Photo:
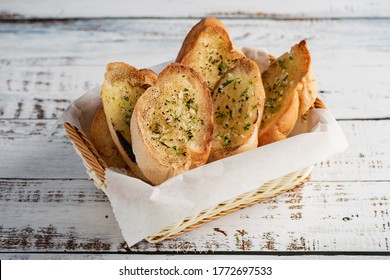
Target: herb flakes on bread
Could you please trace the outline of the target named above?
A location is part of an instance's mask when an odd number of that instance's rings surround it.
[[[109,63],[107,66],[106,72],[101,94],[103,106],[111,136],[126,163],[135,174],[141,179],[146,180],[145,176],[141,172],[136,162],[136,159],[132,150],[131,142],[130,121],[135,104],[140,97],[150,85],[153,79],[149,79],[149,84],[142,73],[134,67],[122,62],[116,62],[114,63]]]
[[[150,87],[139,99],[135,107],[131,121],[131,133],[133,140],[133,149],[142,172],[154,185],[158,185],[169,178],[188,170],[206,163],[210,152],[213,127],[212,110],[212,103],[210,93],[202,77],[191,68],[180,64],[174,63],[167,66],[159,75],[156,86]]]
[[[234,48],[227,31],[223,24],[216,19],[208,19],[206,18],[197,24],[189,33],[184,41],[176,61],[192,68],[199,72],[205,80],[209,89],[213,90],[215,85],[221,77],[235,62],[237,60],[244,57],[242,53]]]
[[[299,107],[299,92],[302,87],[302,79],[309,73],[311,64],[311,57],[304,40],[298,44],[293,46],[289,53],[285,53],[273,62],[268,69],[262,74],[262,78],[266,96],[263,117],[259,133],[259,146],[271,143],[280,140],[285,139],[294,127],[298,117]]]
[[[214,127],[212,148],[209,161],[213,161],[249,150],[257,147],[258,143],[258,134],[263,112],[265,95],[260,72],[256,63],[248,58],[242,58],[236,62],[234,66],[224,74],[217,84],[212,94],[213,101]]]

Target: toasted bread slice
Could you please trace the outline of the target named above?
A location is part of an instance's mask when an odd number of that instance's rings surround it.
[[[299,107],[299,85],[304,77],[309,73],[311,62],[311,57],[304,40],[298,44],[293,46],[289,53],[284,54],[272,63],[267,71],[263,73],[262,78],[266,95],[266,98],[263,117],[259,133],[259,145],[263,145],[286,138],[293,128],[297,120]]]
[[[105,79],[103,84],[101,93],[103,105],[106,116],[107,122],[111,136],[114,142],[126,163],[139,179],[146,180],[146,178],[139,169],[131,145],[130,119],[135,105],[138,99],[150,85],[147,83],[143,74],[135,68],[127,64],[120,62],[109,63],[106,70]]]
[[[204,18],[194,26],[193,27],[187,35],[183,42],[182,46],[180,50],[176,59],[176,62],[180,62],[183,58],[185,54],[187,54],[190,49],[193,45],[197,39],[199,35],[206,27],[211,26],[218,26],[226,30],[225,26],[219,19],[215,18]]]
[[[302,80],[297,89],[299,97],[299,116],[303,116],[310,108],[314,107],[314,103],[318,96],[318,92],[315,77],[311,70]],[[242,51],[245,56],[255,61],[259,67],[260,71],[262,74],[268,69],[270,64],[277,59],[273,56],[268,54],[264,51],[251,48],[243,47]]]
[[[91,129],[91,140],[94,146],[99,154],[109,167],[127,168],[127,164],[125,163],[112,139],[107,123],[106,118],[103,107],[101,107],[97,112],[92,122]]]
[[[196,38],[191,39],[190,43],[184,42],[184,49],[187,51],[181,59],[177,61],[194,69],[202,75],[206,82],[209,89],[213,91],[215,85],[224,73],[239,59],[245,56],[234,48],[226,29],[217,25],[210,25],[212,26],[207,26],[201,31],[196,34]]]
[[[213,101],[214,127],[212,146],[209,161],[212,161],[243,152],[257,147],[258,143],[258,134],[263,112],[265,96],[264,90],[259,69],[255,62],[247,58],[242,58],[236,62],[234,66],[224,74],[217,84],[212,94]]]
[[[303,116],[308,110],[314,106],[314,103],[318,96],[318,91],[316,81],[314,74],[313,74],[311,70],[302,80],[300,84],[299,84],[297,88],[299,97],[299,116]]]
[[[91,129],[91,139],[92,143],[101,157],[108,167],[113,167],[121,169],[126,169],[128,175],[132,177],[137,177],[130,169],[123,159],[111,136],[107,123],[106,118],[103,107],[101,107],[97,112],[92,122]]]
[[[157,81],[158,77],[158,76],[155,72],[150,69],[149,69],[144,68],[139,70],[144,77],[145,79],[145,83],[149,85],[155,85]]]
[[[139,99],[135,107],[131,122],[131,132],[133,139],[133,149],[142,173],[156,186],[171,177],[188,170],[206,163],[210,152],[213,126],[211,95],[202,77],[193,69],[177,63],[173,63],[167,66],[160,74],[156,86],[148,89]]]

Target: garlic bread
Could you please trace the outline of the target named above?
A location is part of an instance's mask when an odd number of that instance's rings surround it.
[[[215,85],[225,72],[239,59],[245,57],[242,53],[234,48],[226,29],[218,25],[210,25],[212,26],[207,26],[202,30],[196,34],[196,38],[191,39],[190,43],[184,42],[182,47],[187,51],[182,58],[176,61],[194,69],[202,75],[206,82],[209,89],[213,90]]]
[[[213,127],[212,110],[212,103],[210,93],[202,77],[193,69],[184,65],[174,63],[167,66],[159,75],[156,86],[150,87],[139,99],[135,107],[131,121],[131,133],[133,140],[133,150],[142,173],[156,186],[171,177],[188,170],[206,163],[210,152]]]
[[[145,78],[139,70],[125,63],[119,62],[114,63],[109,63],[106,70],[104,83],[103,83],[101,95],[105,114],[110,133],[113,140],[126,163],[135,174],[141,179],[146,180],[145,177],[139,169],[136,163],[136,159],[132,150],[131,143],[130,121],[134,107],[138,99],[150,85],[147,83]]]
[[[209,161],[213,161],[249,150],[257,147],[258,143],[258,134],[263,112],[265,96],[264,90],[259,69],[255,62],[247,58],[242,58],[236,62],[232,68],[226,72],[218,82],[212,94],[214,119],[214,128],[212,146]]]
[[[264,145],[286,138],[293,128],[298,118],[299,104],[299,86],[303,79],[309,72],[311,64],[311,57],[304,40],[298,44],[293,46],[289,53],[285,53],[271,64],[267,71],[263,73],[262,78],[266,96],[264,111],[259,133],[259,146]]]
[[[158,75],[153,71],[150,69],[144,68],[139,70],[142,75],[143,75],[145,79],[145,83],[149,85],[155,85],[157,81],[158,77]]]
[[[299,97],[299,116],[303,116],[308,110],[314,106],[314,103],[318,96],[318,92],[315,75],[313,74],[311,70],[302,80],[300,84],[297,88]]]
[[[184,56],[192,47],[200,33],[207,27],[210,26],[218,26],[226,30],[225,26],[219,19],[215,18],[204,18],[196,24],[190,31],[187,35],[184,40],[181,48],[176,59],[176,62],[180,62]]]
[[[121,169],[126,169],[128,176],[136,177],[134,173],[130,170],[128,166],[123,159],[118,149],[112,139],[107,123],[106,118],[103,107],[101,107],[96,113],[91,126],[91,140],[93,145],[96,149],[100,156],[107,165],[109,167],[113,167]]]
[[[127,168],[127,165],[122,158],[116,146],[111,137],[107,123],[106,118],[103,107],[101,107],[97,112],[92,122],[91,129],[91,140],[94,146],[99,154],[109,167]]]

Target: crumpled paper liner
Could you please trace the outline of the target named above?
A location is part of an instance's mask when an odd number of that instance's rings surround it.
[[[293,132],[293,137],[267,145],[196,168],[171,178],[158,186],[154,187],[138,179],[126,176],[117,170],[110,168],[106,169],[106,186],[103,190],[109,198],[114,213],[126,242],[130,246],[170,225],[178,222],[187,217],[196,215],[201,211],[255,189],[267,182],[293,172],[312,165],[346,149],[348,144],[340,127],[330,112],[324,109],[310,109],[307,122],[298,122]],[[60,119],[62,123],[68,122],[78,127],[90,138],[90,126],[95,113],[101,105],[100,92],[101,88],[99,87],[90,91],[71,104]],[[158,73],[168,64],[166,63],[151,68]]]

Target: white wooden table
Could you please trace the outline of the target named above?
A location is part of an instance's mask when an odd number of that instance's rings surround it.
[[[382,256],[390,254],[390,4],[387,0],[336,1],[324,0],[313,3],[309,0],[289,1],[222,1],[194,0],[185,2],[177,0],[166,2],[154,0],[135,1],[133,6],[123,1],[54,1],[0,0],[0,259],[27,258],[87,258],[165,258],[196,257],[201,253],[231,255],[242,258],[267,255],[367,255]],[[316,165],[310,181],[300,188],[221,218],[174,239],[150,245],[143,241],[129,248],[124,241],[108,201],[103,192],[95,188],[63,130],[56,129],[53,136],[49,135],[58,118],[67,106],[87,90],[102,83],[106,63],[113,61],[123,61],[138,67],[151,66],[174,58],[191,26],[204,16],[219,16],[227,26],[235,44],[263,48],[278,56],[302,39],[306,39],[313,57],[313,70],[317,77],[321,98],[339,121],[350,144],[348,150]]]

